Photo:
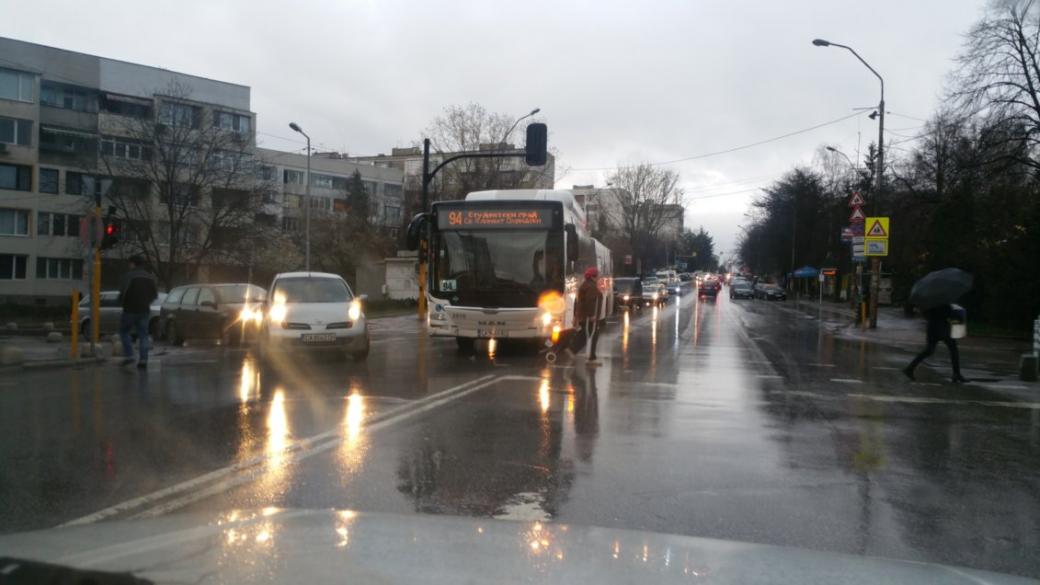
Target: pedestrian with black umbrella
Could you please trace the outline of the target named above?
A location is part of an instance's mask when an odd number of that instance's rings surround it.
[[[923,309],[927,320],[926,333],[926,346],[902,372],[911,380],[915,380],[914,371],[919,364],[933,354],[939,342],[945,343],[949,351],[953,373],[952,380],[955,384],[968,381],[961,375],[959,353],[956,341],[951,335],[951,321],[963,317],[951,304],[970,290],[973,282],[973,275],[955,268],[949,268],[930,273],[916,283],[911,292],[910,301]]]

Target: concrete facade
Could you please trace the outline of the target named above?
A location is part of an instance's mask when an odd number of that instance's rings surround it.
[[[162,90],[175,87],[185,90],[194,105],[250,118],[249,129],[244,135],[250,146],[255,145],[255,116],[250,110],[250,89],[246,86],[0,37],[0,132],[0,185],[0,302],[43,304],[67,302],[72,290],[87,291],[86,275],[89,252],[81,242],[80,218],[93,212],[95,192],[101,189],[99,146],[104,139],[116,140],[121,121],[128,115],[155,116],[163,99]],[[26,142],[4,132],[13,124],[30,127]],[[10,91],[11,82],[29,84],[29,90],[13,96]],[[128,114],[127,103],[140,111]]]

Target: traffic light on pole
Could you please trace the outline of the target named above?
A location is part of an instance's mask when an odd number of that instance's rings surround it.
[[[99,248],[102,250],[107,250],[116,246],[121,240],[121,236],[122,228],[120,220],[116,219],[108,219],[104,226],[104,231]]]

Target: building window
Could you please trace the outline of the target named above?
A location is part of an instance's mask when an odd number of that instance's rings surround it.
[[[61,236],[78,237],[80,234],[80,217],[76,215],[46,212],[38,212],[37,225],[37,234],[44,236]]]
[[[301,223],[299,218],[291,217],[283,217],[283,230],[288,231],[300,231],[301,227]]]
[[[31,141],[33,122],[30,120],[0,117],[0,143],[4,143],[25,146],[31,146]]]
[[[29,232],[28,226],[29,214],[28,210],[0,208],[0,236],[28,236]]]
[[[141,118],[147,118],[151,116],[152,106],[151,100],[126,96],[121,96],[113,94],[104,94],[101,99],[101,109],[107,112],[120,115]]]
[[[83,277],[83,261],[79,259],[37,257],[36,266],[36,278],[41,279],[50,279],[81,280]]]
[[[38,189],[40,193],[48,193],[55,194],[59,193],[59,169],[43,168],[39,168],[39,174]]]
[[[0,98],[32,103],[34,93],[33,89],[34,83],[34,75],[14,70],[0,68]]]
[[[148,160],[150,157],[150,149],[139,144],[112,138],[101,139],[100,146],[100,151],[103,156],[132,160]]]
[[[383,196],[387,198],[396,198],[398,199],[403,197],[402,185],[387,183],[383,183]]]
[[[40,149],[46,151],[77,155],[95,155],[97,151],[98,137],[93,134],[66,129],[41,126],[40,131]]]
[[[164,124],[177,127],[194,128],[198,126],[197,121],[197,108],[186,104],[170,103],[163,103],[160,109],[159,121]]]
[[[313,187],[341,190],[347,190],[347,178],[343,177],[337,177],[329,175],[311,173],[311,183]]]
[[[22,280],[26,279],[26,272],[27,256],[23,255],[4,254],[0,254],[0,280]]]
[[[396,225],[400,223],[401,219],[401,207],[397,206],[387,205],[384,208],[385,223],[389,225]]]
[[[160,202],[164,204],[170,204],[172,194],[174,206],[193,207],[197,207],[200,199],[198,187],[193,185],[162,183],[159,194]]]
[[[283,182],[287,184],[304,185],[304,178],[305,174],[301,171],[289,170],[285,170],[283,174]]]
[[[363,183],[366,193],[373,197],[377,196],[378,183],[370,181],[363,181]]]
[[[97,94],[88,90],[43,81],[41,85],[41,105],[71,110],[75,111],[97,113]]]
[[[31,191],[31,185],[32,167],[20,165],[0,164],[0,189],[4,189],[24,191]]]
[[[102,195],[101,191],[102,187],[101,182],[101,177],[75,172],[67,171],[65,183],[65,193],[71,195],[97,196]]]
[[[257,170],[257,179],[264,181],[270,181],[274,180],[276,170],[275,167],[268,165],[260,165]]]
[[[220,111],[214,112],[213,119],[213,126],[241,133],[249,133],[251,124],[251,116]]]

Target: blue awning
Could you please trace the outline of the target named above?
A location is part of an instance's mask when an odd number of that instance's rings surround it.
[[[818,270],[810,266],[804,266],[797,269],[793,273],[795,278],[812,278],[818,276]]]

